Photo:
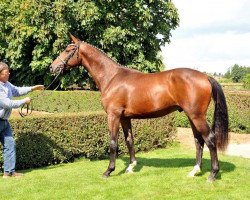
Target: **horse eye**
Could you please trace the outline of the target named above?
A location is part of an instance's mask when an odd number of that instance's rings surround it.
[[[71,51],[72,49],[67,47],[65,50],[67,53]]]
[[[67,53],[74,49],[74,48],[71,47],[76,45],[71,44],[70,45],[69,44],[65,50]]]

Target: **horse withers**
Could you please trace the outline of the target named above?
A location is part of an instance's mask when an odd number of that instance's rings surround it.
[[[210,152],[211,162],[211,172],[208,178],[209,181],[214,181],[219,170],[219,165],[217,153],[217,149],[222,150],[226,149],[228,142],[228,116],[226,100],[222,89],[215,79],[205,74],[198,71],[186,68],[181,68],[169,70],[163,72],[148,74],[122,66],[110,58],[99,49],[85,42],[79,40],[71,35],[74,44],[68,45],[64,51],[55,59],[51,65],[51,72],[57,74],[66,68],[70,69],[79,66],[84,66],[93,78],[101,93],[101,100],[103,107],[107,114],[110,137],[110,160],[108,168],[102,176],[109,177],[111,173],[115,168],[116,154],[119,126],[121,124],[130,156],[130,165],[125,172],[131,172],[136,165],[136,160],[133,142],[133,136],[131,123],[131,119],[135,118],[140,119],[158,117],[166,115],[174,111],[178,110],[184,111],[190,122],[193,132],[196,148],[196,162],[194,167],[188,176],[194,176],[201,171],[202,157],[203,153],[204,143],[207,145]],[[211,129],[209,126],[206,119],[206,113],[212,97],[215,103],[214,121]]]

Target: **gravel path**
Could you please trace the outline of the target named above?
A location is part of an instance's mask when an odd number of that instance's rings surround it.
[[[246,158],[250,158],[250,134],[241,134],[229,133],[230,137],[230,141],[227,149],[224,153],[224,154],[236,156],[240,156]],[[178,140],[181,144],[182,145],[188,148],[192,148],[195,149],[194,139],[193,137],[192,130],[189,128],[178,128],[177,134],[177,138]],[[208,151],[207,147],[206,146],[203,150]]]

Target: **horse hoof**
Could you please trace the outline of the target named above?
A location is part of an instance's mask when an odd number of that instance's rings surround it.
[[[188,175],[188,177],[193,177],[201,173],[201,170],[199,166],[197,164],[196,167],[195,165],[193,169]]]
[[[102,175],[102,178],[107,179],[110,177],[106,175]]]
[[[129,165],[125,172],[125,173],[129,174],[127,173],[133,173],[134,168],[137,164],[137,162],[135,161]]]
[[[106,174],[106,172],[101,176],[105,179],[109,178],[110,175],[108,174]]]
[[[133,170],[126,169],[125,173],[127,174],[131,174],[134,173]]]
[[[125,172],[126,174],[130,174],[134,172],[133,171],[134,166],[130,165],[129,166],[126,170]]]
[[[209,176],[207,181],[211,183],[215,181],[217,179],[215,177],[211,176]]]

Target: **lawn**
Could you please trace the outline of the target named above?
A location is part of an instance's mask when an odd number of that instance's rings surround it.
[[[81,159],[73,163],[63,164],[42,168],[23,171],[25,176],[18,179],[0,179],[0,199],[8,200],[21,199],[27,200],[32,199],[36,200],[83,199],[110,199],[114,200],[131,199],[193,199],[241,199],[250,199],[250,159],[223,155],[219,155],[221,170],[217,181],[211,183],[206,181],[210,170],[210,161],[208,152],[204,152],[203,172],[200,176],[193,178],[188,178],[187,175],[192,169],[194,163],[195,151],[190,150],[178,146],[165,149],[161,149],[145,153],[137,153],[138,164],[134,174],[124,174],[125,169],[128,164],[128,156],[118,157],[116,171],[112,173],[111,177],[105,180],[101,176],[108,164],[108,160],[103,160],[91,161],[87,159]]]

